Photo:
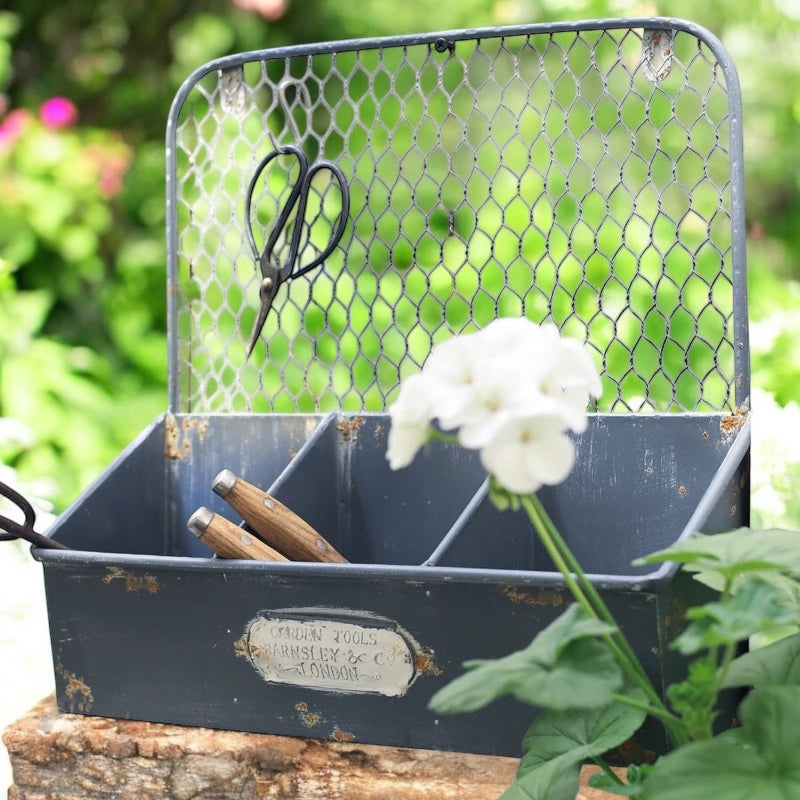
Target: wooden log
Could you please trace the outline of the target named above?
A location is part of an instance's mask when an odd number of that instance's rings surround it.
[[[283,800],[495,800],[513,780],[518,761],[512,758],[368,745],[364,744],[223,731],[59,713],[51,696],[6,729],[3,739],[10,756],[14,780],[8,800]],[[610,796],[582,788],[577,800],[600,800]]]

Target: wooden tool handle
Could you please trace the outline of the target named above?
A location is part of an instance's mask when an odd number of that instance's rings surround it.
[[[268,543],[293,560],[348,563],[312,526],[277,500],[257,487],[236,476],[232,471],[226,469],[219,473],[212,483],[212,490],[225,499],[242,517],[254,531]]]
[[[215,514],[205,507],[200,507],[189,519],[187,525],[188,529],[222,558],[263,560],[264,561],[288,561],[286,557],[247,531],[222,516]]]

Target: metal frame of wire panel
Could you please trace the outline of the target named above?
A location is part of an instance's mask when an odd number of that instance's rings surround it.
[[[525,315],[587,342],[604,380],[596,410],[614,412],[729,412],[746,404],[749,393],[741,102],[736,70],[718,39],[690,21],[652,18],[584,21],[468,30],[296,46],[233,55],[204,65],[183,84],[170,111],[167,134],[167,201],[170,409],[177,412],[381,411],[390,403],[402,377],[418,370],[436,341],[483,326],[498,316]],[[259,270],[245,237],[245,190],[258,163],[272,147],[289,144],[301,147],[308,158],[335,161],[347,179],[351,209],[343,238],[322,266],[282,286],[252,357],[246,358],[247,339],[259,305]],[[314,257],[341,204],[329,181],[316,180],[311,188],[313,215],[302,224],[301,250]],[[253,204],[251,224],[261,245],[278,216],[296,175],[278,165]]]

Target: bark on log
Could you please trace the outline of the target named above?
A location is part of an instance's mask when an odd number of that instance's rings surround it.
[[[14,779],[8,800],[250,800],[452,800],[495,800],[512,781],[518,761],[512,758],[473,755],[194,728],[59,713],[52,697],[45,699],[7,729],[2,737],[10,756]],[[576,800],[597,800],[609,797],[583,788]]]

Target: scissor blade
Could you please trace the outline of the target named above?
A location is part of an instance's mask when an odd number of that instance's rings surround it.
[[[261,302],[260,309],[250,336],[247,349],[246,359],[250,359],[249,358],[261,333],[271,308],[272,303],[280,285],[280,279],[276,270],[271,269],[272,275],[266,275],[262,280],[259,293]]]

